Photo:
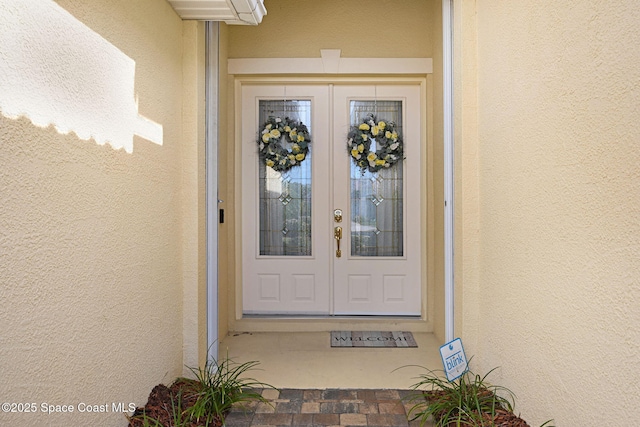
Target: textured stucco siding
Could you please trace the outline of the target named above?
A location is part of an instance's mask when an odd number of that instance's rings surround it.
[[[78,21],[73,37],[60,33],[44,33],[36,21],[25,20],[15,39],[28,38],[46,52],[48,46],[64,39],[75,55],[63,58],[64,66],[56,68],[61,58],[48,59],[43,53],[41,67],[55,78],[66,79],[66,72],[76,67],[75,76],[86,74],[101,56],[94,52],[117,52],[130,60],[136,75],[125,75],[135,87],[128,102],[137,103],[138,113],[163,127],[162,145],[134,136],[131,152],[79,138],[75,133],[60,134],[53,123],[45,128],[34,125],[27,110],[9,119],[0,112],[0,344],[1,402],[76,405],[74,414],[0,414],[0,426],[120,426],[127,422],[122,414],[112,412],[111,402],[143,404],[154,384],[171,381],[183,372],[183,281],[195,274],[192,262],[190,273],[183,276],[183,252],[188,249],[193,260],[196,243],[182,245],[185,232],[193,234],[194,225],[184,225],[183,210],[194,202],[195,192],[182,192],[183,182],[193,187],[194,176],[182,175],[185,168],[193,169],[194,149],[185,150],[182,120],[183,96],[183,23],[167,3],[159,0],[113,1],[9,1],[0,3],[0,15],[9,19],[19,3],[32,8],[56,7]],[[82,92],[82,83],[78,84],[77,103],[69,106],[97,123],[110,112],[98,109]],[[78,404],[108,405],[109,412],[100,414],[78,413]],[[96,77],[107,86],[119,87],[121,75],[103,75]],[[30,75],[31,69],[17,65],[13,71]],[[57,103],[46,98],[41,102]]]
[[[477,190],[477,198],[462,200],[471,213],[477,204],[477,236],[461,246],[480,256],[461,269],[479,280],[464,280],[465,305],[463,334],[468,334],[476,368],[486,371],[500,365],[492,379],[516,392],[519,412],[534,426],[554,417],[558,426],[596,426],[631,425],[638,419],[640,388],[640,276],[638,266],[640,255],[640,124],[637,113],[640,102],[640,5],[634,1],[545,1],[523,2],[487,0],[461,3],[473,21],[465,28],[472,33],[477,24],[477,39],[466,47],[463,59],[473,64],[477,55],[477,83],[468,79],[466,101],[477,102],[477,140],[471,130],[463,143],[465,160],[476,163],[478,183],[459,181],[470,194]],[[470,308],[472,295],[478,308]]]
[[[373,58],[432,57],[434,36],[432,17],[437,18],[430,14],[434,0],[404,0],[400,2],[391,0],[346,1],[340,0],[307,1],[287,0],[273,0],[267,3],[268,12],[259,26],[231,26],[229,36],[229,58],[281,58],[318,57],[321,49],[341,49],[342,56],[356,58],[369,57]]]

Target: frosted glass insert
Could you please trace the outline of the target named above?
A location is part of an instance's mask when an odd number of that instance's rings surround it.
[[[259,160],[259,235],[260,255],[269,256],[311,256],[311,178],[312,144],[310,144],[308,153],[304,161],[285,172],[277,172]],[[259,127],[264,124],[270,116],[290,119],[303,122],[311,133],[311,100],[260,100],[259,105]],[[291,151],[291,145],[284,138],[280,144]]]
[[[403,162],[401,161],[390,168],[381,170],[377,172],[364,172],[352,162],[350,171],[351,217],[351,255],[367,257],[396,257],[403,256],[404,231],[403,226]],[[358,125],[368,114],[374,114],[377,119],[395,123],[396,130],[402,137],[402,101],[380,101],[350,101],[350,120],[352,125]],[[375,151],[375,139],[371,145],[371,151]]]

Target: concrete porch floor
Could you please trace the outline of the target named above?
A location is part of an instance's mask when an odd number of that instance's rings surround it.
[[[413,333],[418,348],[331,348],[330,343],[330,332],[294,332],[292,333],[233,333],[223,339],[219,346],[219,352],[221,359],[227,356],[236,362],[259,361],[257,369],[250,371],[247,376],[281,389],[392,389],[407,390],[416,382],[419,375],[425,372],[423,367],[434,370],[442,370],[442,364],[439,352],[440,343],[432,333]]]

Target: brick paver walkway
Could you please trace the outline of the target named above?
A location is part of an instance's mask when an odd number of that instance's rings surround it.
[[[364,426],[371,427],[412,427],[421,425],[419,421],[408,422],[407,414],[413,405],[402,398],[416,392],[408,390],[349,390],[339,389],[317,390],[284,389],[280,390],[266,389],[261,393],[271,404],[258,403],[244,409],[236,408],[226,417],[225,427],[273,427],[277,426],[298,427]]]

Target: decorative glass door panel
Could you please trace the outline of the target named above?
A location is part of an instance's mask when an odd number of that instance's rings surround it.
[[[242,87],[241,135],[242,263],[242,301],[244,314],[386,315],[419,316],[423,304],[421,291],[422,191],[421,167],[422,145],[420,87],[416,85],[368,86],[327,85],[246,85]],[[375,115],[402,136],[405,160],[389,155],[368,159],[376,167],[365,170],[356,164],[348,148],[347,135],[370,114]],[[278,167],[274,152],[265,157],[265,149],[276,140],[291,160],[298,153],[294,138],[281,138],[278,132],[271,134],[264,124],[277,118],[302,123],[308,128],[310,139],[304,159],[290,168]],[[369,153],[380,153],[387,139],[371,138]]]
[[[380,256],[386,257],[403,256],[403,243],[404,239],[403,222],[403,162],[398,162],[392,167],[375,172],[364,171],[353,162],[350,163],[351,197],[351,256],[373,257]],[[383,117],[395,125],[395,129],[402,135],[402,101],[350,101],[350,109],[351,125],[356,126],[364,121],[373,111],[377,118]],[[375,152],[378,147],[375,139],[371,141],[370,151]]]
[[[260,255],[310,256],[312,252],[312,235],[311,231],[312,211],[312,149],[310,148],[303,161],[286,171],[279,172],[261,162],[259,166],[259,193]],[[291,122],[304,123],[308,128],[312,128],[311,115],[311,100],[259,100],[259,123],[265,123],[270,117],[290,119]],[[280,145],[292,154],[294,143],[291,138],[283,138]],[[262,149],[269,150],[269,146]]]

